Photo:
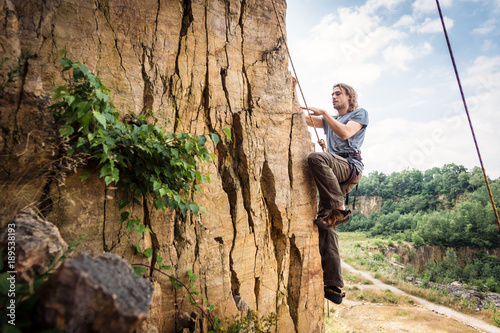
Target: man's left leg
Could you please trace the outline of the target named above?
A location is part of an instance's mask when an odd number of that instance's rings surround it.
[[[341,263],[339,251],[338,236],[336,229],[332,227],[331,228],[323,229],[319,228],[319,247],[323,271],[324,288],[325,298],[337,304],[341,304],[344,295],[341,290],[344,285],[341,268]]]

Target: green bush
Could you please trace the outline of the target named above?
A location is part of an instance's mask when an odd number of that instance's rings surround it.
[[[425,245],[425,243],[422,237],[416,233],[413,233],[411,240],[414,246],[417,247]]]
[[[489,276],[485,283],[485,285],[489,291],[497,293],[500,293],[500,286],[493,276]]]

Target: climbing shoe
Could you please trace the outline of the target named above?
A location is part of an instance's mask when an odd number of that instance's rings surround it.
[[[349,210],[340,210],[334,209],[331,214],[332,216],[332,220],[334,220],[333,226],[337,226],[349,222],[351,214],[351,211]]]
[[[322,229],[326,229],[340,225],[346,223],[350,220],[351,211],[349,210],[342,210],[334,209],[330,214],[324,217],[319,218],[319,217],[314,220],[314,222],[318,227]]]
[[[320,218],[319,217],[314,220],[314,223],[319,227],[317,228],[326,229],[333,227],[334,223],[334,222],[329,214],[328,216]]]
[[[340,288],[333,286],[325,286],[324,289],[325,298],[331,301],[336,304],[341,304],[343,299],[345,296],[345,292],[342,292]]]

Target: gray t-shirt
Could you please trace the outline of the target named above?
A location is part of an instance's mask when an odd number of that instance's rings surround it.
[[[362,154],[360,149],[364,140],[366,128],[369,122],[368,112],[362,107],[341,116],[333,116],[333,118],[343,124],[347,124],[348,121],[354,121],[362,125],[362,127],[358,132],[348,139],[346,140],[341,139],[328,125],[325,119],[323,117],[323,124],[326,137],[328,151],[333,154],[344,153],[353,153]],[[353,160],[352,163],[361,170],[363,170],[363,163],[357,160]]]

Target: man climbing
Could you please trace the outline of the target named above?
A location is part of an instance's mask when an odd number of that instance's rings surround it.
[[[327,141],[327,152],[313,152],[308,157],[308,164],[317,186],[319,194],[319,204],[317,218],[313,221],[319,227],[319,246],[322,262],[325,298],[339,305],[345,295],[341,290],[344,285],[342,275],[336,226],[349,221],[351,212],[345,208],[344,196],[352,190],[362,177],[363,164],[361,161],[360,148],[363,143],[366,129],[369,122],[367,110],[358,107],[357,94],[353,88],[343,83],[333,85],[332,101],[334,109],[338,112],[338,116],[333,116],[323,109],[312,107],[302,109],[310,112],[310,116],[305,117],[307,125],[324,129]],[[293,78],[294,90],[297,82]]]

